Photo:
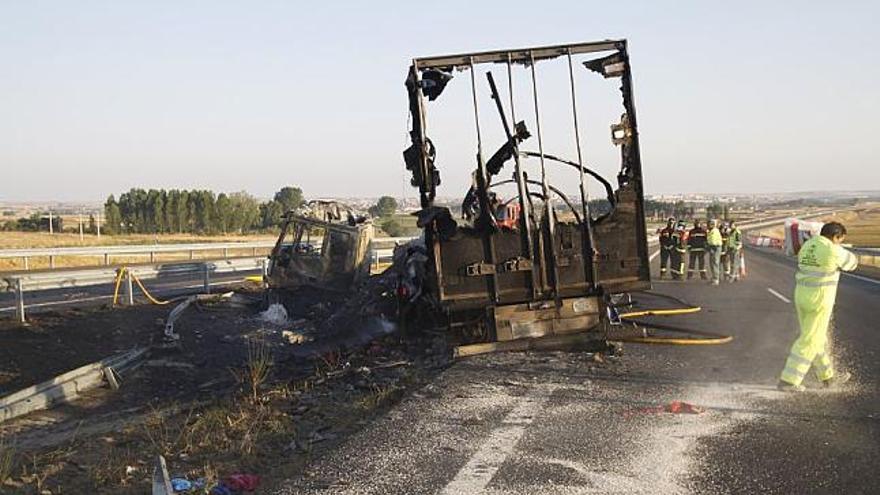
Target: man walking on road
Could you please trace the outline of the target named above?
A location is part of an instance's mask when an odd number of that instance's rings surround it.
[[[742,233],[732,220],[729,224],[729,233],[727,247],[728,265],[730,266],[729,281],[734,282],[739,280],[741,268],[741,260],[743,243],[742,240]]]
[[[820,381],[826,386],[844,383],[852,377],[849,372],[835,373],[827,348],[828,340],[828,328],[831,318],[841,271],[853,271],[858,265],[857,257],[841,246],[846,234],[845,226],[837,222],[829,222],[822,227],[821,234],[806,241],[798,253],[798,267],[794,297],[800,328],[799,336],[792,346],[777,388],[786,391],[803,391],[802,381],[811,367]]]
[[[670,217],[667,222],[667,226],[659,231],[660,257],[660,279],[663,279],[667,272],[667,265],[669,264],[673,247],[673,241],[672,237],[675,231],[675,219]]]
[[[712,285],[719,285],[721,274],[720,260],[722,245],[722,239],[720,231],[717,226],[717,221],[714,219],[710,219],[706,245],[709,258],[709,269]]]
[[[699,271],[701,279],[707,280],[707,273],[705,263],[705,256],[707,233],[701,221],[698,220],[694,222],[694,227],[689,231],[688,240],[688,247],[690,254],[687,274],[687,278],[690,279],[694,276],[695,271]]]

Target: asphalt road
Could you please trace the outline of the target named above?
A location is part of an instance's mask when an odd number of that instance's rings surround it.
[[[880,283],[846,276],[841,280],[833,332],[838,366],[853,371],[855,380],[840,391],[821,390],[814,381],[805,383],[813,388],[800,395],[775,391],[775,383],[798,327],[792,303],[794,264],[777,256],[748,251],[748,277],[744,282],[713,287],[701,282],[656,282],[655,291],[682,297],[705,308],[700,314],[674,317],[673,323],[734,334],[735,340],[727,345],[674,347],[626,344],[624,356],[599,363],[587,353],[518,353],[484,356],[461,361],[335,449],[315,461],[303,476],[287,481],[277,494],[425,494],[738,493],[877,493],[880,462],[880,367],[876,366],[880,352]],[[657,410],[677,399],[704,409],[700,414],[674,414]]]

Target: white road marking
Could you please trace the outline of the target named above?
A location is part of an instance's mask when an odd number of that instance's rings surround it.
[[[513,451],[529,425],[533,422],[535,415],[543,409],[553,389],[538,396],[528,396],[522,399],[503,420],[501,426],[492,431],[488,438],[484,441],[466,464],[444,488],[439,494],[444,495],[476,494],[483,491],[507,458]]]
[[[660,252],[659,250],[650,255],[649,260],[649,262],[653,261],[659,254]]]
[[[874,284],[880,285],[880,280],[870,278],[854,274],[843,272],[845,273],[842,273],[844,276],[851,277],[856,279]]]
[[[767,290],[769,292],[784,302],[790,304],[791,300],[781,294],[775,290],[771,288],[768,287]]]

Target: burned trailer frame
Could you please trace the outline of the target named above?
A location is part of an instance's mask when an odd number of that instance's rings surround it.
[[[289,211],[284,217],[278,239],[269,256],[266,278],[267,287],[271,291],[293,291],[305,287],[344,292],[349,290],[370,275],[370,244],[373,238],[373,224],[368,221],[351,224],[307,217]],[[319,237],[320,243],[311,243],[311,237]]]
[[[425,287],[448,317],[450,329],[458,329],[463,342],[493,342],[586,332],[604,341],[615,316],[611,295],[651,288],[639,142],[629,59],[626,40],[609,41],[482,52],[413,59],[406,81],[412,125],[410,132],[411,145],[403,152],[406,167],[412,174],[411,185],[419,188],[422,211],[419,224],[424,230],[429,266]],[[436,100],[452,79],[453,71],[469,71],[477,146],[474,182],[463,204],[463,215],[473,214],[473,225],[458,225],[449,211],[434,205],[441,176],[435,165],[436,150],[428,135],[427,102]],[[623,109],[621,120],[611,125],[612,143],[620,148],[621,161],[616,188],[585,165],[581,144],[575,70],[585,70],[620,80]],[[575,160],[560,159],[544,150],[537,69],[541,62],[559,58],[568,60],[572,124],[577,153]],[[502,99],[491,71],[485,74],[507,141],[486,161],[484,157],[476,70],[483,64],[506,66],[508,99]],[[519,146],[532,136],[524,120],[517,122],[512,69],[524,65],[531,79],[531,120],[537,139],[537,151],[522,151]],[[519,217],[515,228],[501,228],[493,213],[494,185],[516,182]],[[580,208],[575,208],[567,197],[551,183],[547,169],[550,163],[575,167],[579,175]],[[612,212],[593,218],[589,208],[588,179],[603,183]],[[540,164],[540,180],[529,179],[522,162],[527,158],[537,158]],[[573,210],[575,221],[564,220],[553,207],[554,194]],[[510,179],[493,180],[511,159],[514,167]],[[590,55],[594,57],[575,67],[574,57]]]

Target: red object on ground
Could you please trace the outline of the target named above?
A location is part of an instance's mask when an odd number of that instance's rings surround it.
[[[260,483],[260,479],[259,476],[250,474],[235,474],[229,476],[224,480],[224,484],[228,487],[234,490],[247,492],[256,490]]]
[[[701,407],[685,402],[675,400],[671,402],[665,406],[665,412],[677,414],[699,414],[705,411],[705,409]]]
[[[705,408],[681,401],[675,400],[665,405],[656,406],[652,407],[640,408],[630,411],[626,411],[623,415],[628,416],[638,413],[647,414],[659,414],[663,413],[680,414],[700,414],[705,412]]]

